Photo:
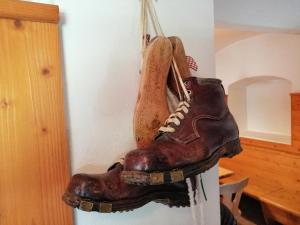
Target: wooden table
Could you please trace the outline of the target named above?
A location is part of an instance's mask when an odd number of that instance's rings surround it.
[[[300,223],[300,156],[268,149],[250,147],[252,146],[243,145],[244,151],[239,155],[231,159],[220,159],[220,166],[234,171],[234,174],[220,179],[220,183],[227,183],[239,180],[246,176],[249,177],[249,185],[244,189],[244,193],[260,201],[264,212],[265,216],[273,219],[286,225],[299,225]]]
[[[231,170],[227,169],[220,166],[219,165],[218,171],[219,175],[219,179],[221,179],[232,175],[235,173]]]

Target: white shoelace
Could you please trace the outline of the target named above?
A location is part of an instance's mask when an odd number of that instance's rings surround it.
[[[190,178],[187,178],[186,181],[188,188],[188,192],[190,203],[191,211],[192,213],[193,225],[205,225],[204,222],[204,204],[201,197],[201,190],[204,191],[200,186],[201,179],[202,179],[200,175],[197,175],[196,178],[196,188],[194,191],[192,183]],[[202,193],[205,195],[203,191]]]
[[[175,112],[176,113],[172,113],[165,122],[165,126],[160,127],[159,131],[164,132],[168,132],[172,133],[175,132],[176,129],[170,125],[172,124],[176,124],[174,125],[179,126],[181,122],[185,117],[185,113],[186,115],[189,111],[190,104],[189,103],[185,101],[181,101],[178,106]]]

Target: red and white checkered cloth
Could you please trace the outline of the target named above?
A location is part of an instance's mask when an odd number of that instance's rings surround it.
[[[195,60],[190,56],[186,56],[187,64],[188,64],[188,68],[193,69],[195,71],[199,70],[198,69],[198,66]]]
[[[198,67],[197,62],[193,59],[194,58],[190,56],[186,56],[186,60],[188,65],[188,68],[194,70],[194,71],[198,71]],[[146,47],[149,43],[151,38],[150,34],[145,34],[147,35],[142,37],[144,41],[145,37],[146,39]]]

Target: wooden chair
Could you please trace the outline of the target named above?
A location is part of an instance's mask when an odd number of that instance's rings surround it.
[[[223,204],[230,210],[231,210],[239,225],[255,225],[255,224],[247,220],[241,216],[241,212],[239,209],[239,205],[241,197],[243,190],[247,185],[249,180],[248,176],[247,178],[241,180],[236,182],[224,184],[220,185],[220,194],[223,198],[222,199]]]

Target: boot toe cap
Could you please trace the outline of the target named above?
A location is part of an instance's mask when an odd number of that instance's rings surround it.
[[[72,178],[68,186],[66,193],[77,196],[83,198],[88,198],[92,199],[94,198],[98,198],[101,193],[102,189],[100,184],[97,179],[92,176],[85,174],[77,174],[72,177]]]
[[[166,161],[164,156],[158,152],[157,151],[141,150],[133,150],[126,155],[124,163],[124,170],[131,171],[145,171],[150,172],[156,170],[164,169],[166,165]]]

